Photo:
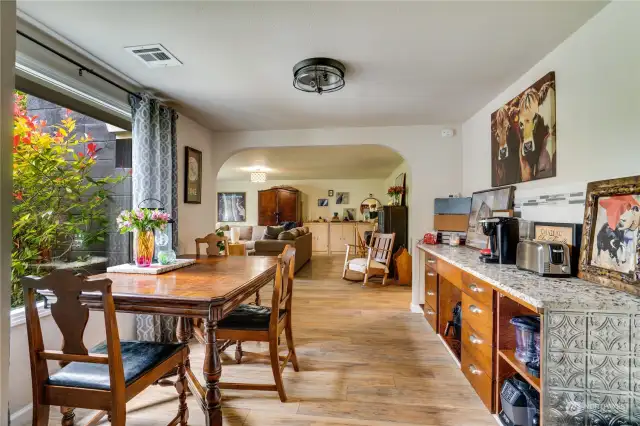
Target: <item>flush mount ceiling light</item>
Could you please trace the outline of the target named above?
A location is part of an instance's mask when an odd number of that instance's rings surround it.
[[[253,183],[262,183],[266,182],[266,173],[264,172],[252,172],[250,175],[250,181]]]
[[[336,60],[328,58],[311,58],[298,62],[293,68],[293,86],[297,89],[306,92],[314,92],[320,94],[327,92],[333,92],[339,90],[344,87],[345,83],[344,77],[345,69],[344,65],[340,62]]]

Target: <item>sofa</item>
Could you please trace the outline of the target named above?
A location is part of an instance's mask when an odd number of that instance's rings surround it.
[[[296,248],[295,269],[296,272],[310,260],[312,252],[312,235],[307,227],[302,227],[294,228],[284,232],[284,227],[250,226],[242,226],[226,225],[220,226],[218,223],[217,228],[223,230],[225,235],[231,238],[231,228],[238,228],[239,237],[238,240],[245,244],[248,255],[263,256],[276,256],[282,253],[286,245],[288,244]]]

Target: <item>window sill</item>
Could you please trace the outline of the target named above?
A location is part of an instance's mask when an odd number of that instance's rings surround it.
[[[12,328],[26,323],[26,315],[24,305],[23,307],[11,309],[10,316],[11,326]],[[37,303],[38,312],[40,318],[45,317],[51,315],[50,309],[44,307],[44,301]]]

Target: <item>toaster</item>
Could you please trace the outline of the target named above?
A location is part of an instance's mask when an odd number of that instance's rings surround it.
[[[536,240],[526,240],[520,242],[517,247],[516,260],[516,266],[520,269],[530,271],[538,274],[542,276],[571,276],[571,266],[570,251],[568,245],[563,243],[551,242]]]

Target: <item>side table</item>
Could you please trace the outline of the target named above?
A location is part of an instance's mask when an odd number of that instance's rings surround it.
[[[232,256],[245,256],[246,254],[246,248],[244,243],[229,243],[229,255]]]

